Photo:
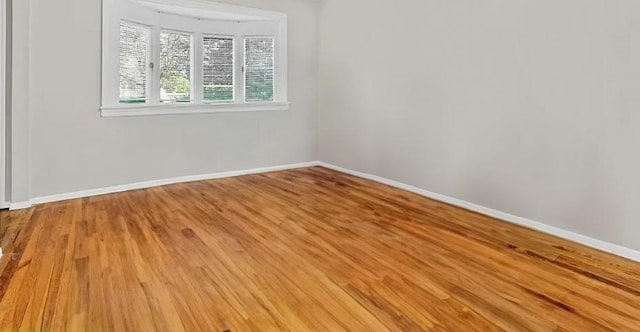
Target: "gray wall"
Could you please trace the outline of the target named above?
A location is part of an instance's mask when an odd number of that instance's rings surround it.
[[[10,157],[7,161],[11,176],[9,183],[11,192],[9,197],[12,202],[27,201],[30,197],[30,157],[31,153],[29,144],[30,112],[29,104],[30,76],[29,68],[30,58],[29,28],[30,20],[29,14],[30,0],[12,0],[12,32],[11,57],[12,61],[11,78],[11,106],[8,110],[8,120],[10,124]]]
[[[100,118],[98,110],[100,105],[101,29],[101,0],[21,0],[14,2],[14,60],[13,105],[12,202],[20,202],[30,198],[150,180],[295,163],[315,160],[316,144],[316,107],[318,8],[315,2],[292,0],[231,0],[227,2],[289,13],[289,98],[292,103],[291,110],[284,112],[242,113],[126,118]]]
[[[627,247],[640,250],[640,144],[640,19],[640,2],[633,0],[487,0],[421,0],[403,1],[377,0],[324,0],[321,15],[319,105],[319,160],[377,175]]]

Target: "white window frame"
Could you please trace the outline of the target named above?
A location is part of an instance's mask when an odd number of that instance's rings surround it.
[[[226,112],[255,111],[272,111],[289,110],[289,104],[287,94],[287,14],[205,1],[189,0],[103,0],[102,95],[100,112],[103,117]],[[133,24],[149,27],[151,32],[149,56],[154,64],[151,74],[152,80],[146,84],[149,88],[146,104],[122,104],[119,100],[119,30],[121,21]],[[192,59],[192,103],[160,103],[160,31],[188,33],[193,35]],[[234,101],[203,102],[203,38],[205,36],[234,37]],[[244,101],[244,43],[246,37],[265,37],[274,37],[274,100],[250,102]]]

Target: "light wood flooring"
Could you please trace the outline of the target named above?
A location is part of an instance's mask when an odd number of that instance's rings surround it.
[[[311,168],[181,184],[42,205],[23,211],[3,213],[2,218],[13,227],[4,233],[8,253],[0,262],[0,330],[104,331],[532,331],[640,331],[640,264],[370,181],[318,167]]]

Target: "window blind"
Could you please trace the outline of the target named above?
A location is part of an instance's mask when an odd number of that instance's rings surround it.
[[[203,100],[209,102],[230,101],[234,101],[234,39],[214,36],[203,36]]]
[[[148,49],[150,32],[148,28],[123,22],[120,25],[120,43],[119,58],[120,62],[119,75],[119,98],[121,103],[146,103],[147,91]]]
[[[270,37],[247,37],[245,40],[245,97],[246,101],[274,101],[274,39]]]
[[[187,33],[182,33],[166,31],[160,32],[160,98],[162,102],[191,102],[191,92],[192,44],[192,35]]]

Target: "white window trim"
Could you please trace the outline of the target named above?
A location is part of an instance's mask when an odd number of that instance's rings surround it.
[[[101,107],[102,117],[127,117],[149,115],[193,114],[212,113],[239,112],[254,112],[277,111],[285,111],[289,109],[290,102],[266,102],[244,103],[230,103],[213,103],[191,104],[169,104],[136,106]]]
[[[190,0],[103,0],[103,23],[102,94],[100,112],[103,117],[212,113],[227,112],[255,112],[288,110],[290,105],[287,94],[287,14],[206,1]],[[123,21],[150,27],[151,33],[150,41],[152,50],[150,54],[155,65],[152,74],[153,79],[147,84],[152,90],[145,104],[123,104],[119,102],[119,88],[117,83],[119,75],[119,25]],[[161,30],[193,34],[193,45],[192,56],[194,60],[192,84],[192,103],[161,103],[159,87],[159,34]],[[235,41],[234,56],[234,101],[214,103],[203,101],[202,80],[202,39],[204,35],[227,36],[233,37]],[[244,63],[244,47],[239,48],[244,42],[245,37],[267,36],[274,37],[275,49],[275,58],[274,101],[264,102],[244,102],[244,74],[237,61]],[[180,6],[196,10],[200,13],[217,12],[227,13],[233,17],[247,17],[248,21],[241,27],[240,22],[171,14],[158,10],[148,10],[147,5],[153,8],[167,8],[166,6]],[[261,25],[270,26],[268,34],[255,29]],[[213,26],[225,27],[219,30]]]

